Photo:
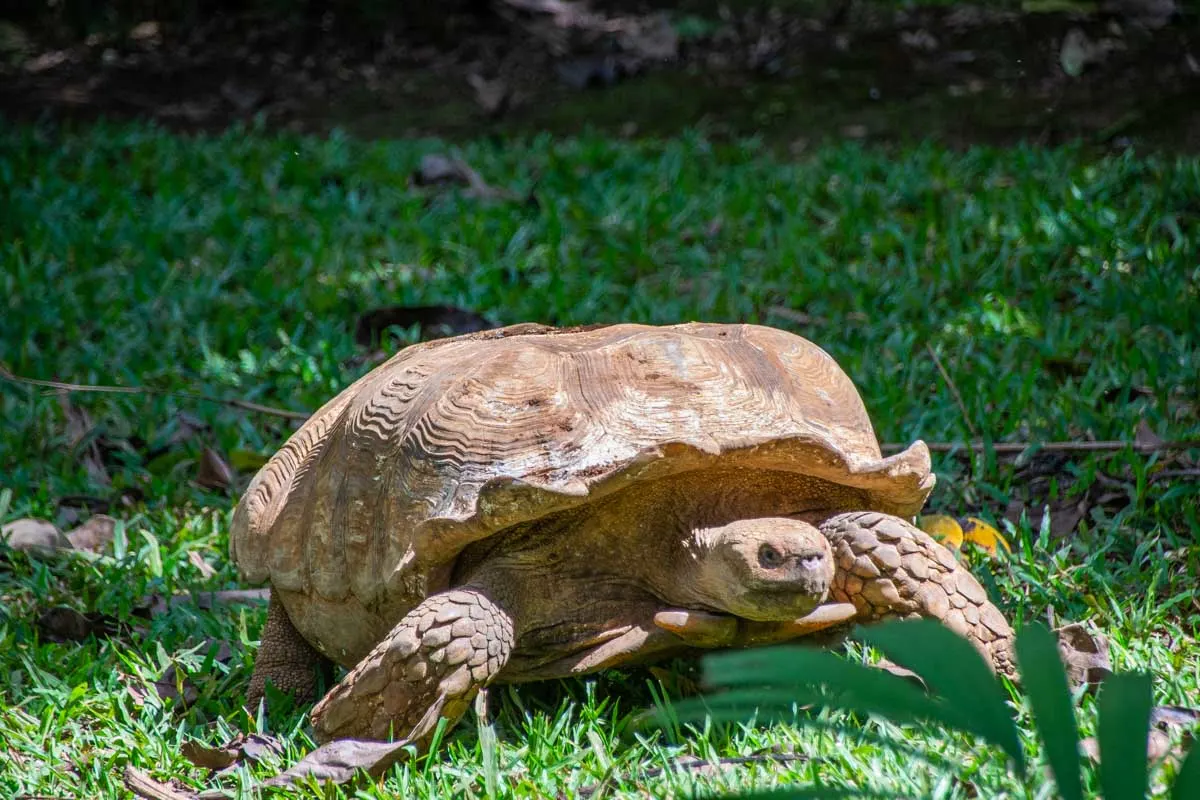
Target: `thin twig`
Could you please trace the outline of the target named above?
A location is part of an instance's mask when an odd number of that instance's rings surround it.
[[[242,400],[221,398],[195,393],[160,390],[146,387],[133,387],[79,384],[29,378],[17,375],[0,365],[0,379],[14,383],[53,389],[60,391],[75,392],[126,394],[139,394],[187,399],[217,403],[245,410],[284,418],[302,421],[312,415],[308,412],[291,411]]]
[[[998,454],[1008,454],[1019,453],[1031,448],[1049,452],[1102,452],[1129,449],[1136,453],[1143,453],[1200,448],[1200,439],[1192,440],[1166,441],[1151,443],[1113,440],[1103,441],[1002,442],[986,443],[980,441],[970,442],[927,442],[926,445],[931,452],[951,452],[961,450],[970,450],[981,451],[989,447]],[[883,453],[897,453],[906,450],[910,445],[899,443],[886,443],[881,446]]]
[[[962,414],[963,419],[973,438],[980,439],[979,432],[971,421],[969,413],[964,401],[955,383],[932,346],[926,342],[925,347],[945,381]]]

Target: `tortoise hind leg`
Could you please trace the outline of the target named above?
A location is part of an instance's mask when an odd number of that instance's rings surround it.
[[[292,623],[273,588],[270,594],[267,619],[260,637],[260,644],[247,694],[247,706],[252,712],[257,710],[265,695],[265,685],[269,682],[277,689],[292,695],[299,702],[308,702],[316,698],[318,682],[328,685],[332,678],[332,662],[306,641]]]
[[[506,664],[515,644],[513,618],[480,590],[460,587],[430,597],[406,615],[360,663],[313,708],[310,718],[318,742],[349,738],[386,741],[391,733],[425,749],[440,717],[453,725],[467,710],[479,689],[491,681]]]
[[[976,646],[996,672],[1014,677],[1013,646],[1014,633],[1002,614],[988,599],[985,591],[971,573],[956,561],[953,555],[924,532],[897,517],[875,512],[854,512],[830,516],[817,527],[829,538],[838,565],[830,595],[838,601],[853,603],[862,622],[896,615],[900,617],[918,616],[936,618]]]

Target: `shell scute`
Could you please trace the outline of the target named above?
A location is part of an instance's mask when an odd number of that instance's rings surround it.
[[[714,463],[803,473],[864,490],[875,510],[912,515],[920,508],[933,483],[927,448],[919,442],[902,454],[884,459],[865,409],[850,380],[827,353],[800,336],[761,326],[693,324],[663,327],[622,325],[570,331],[525,325],[409,346],[347,388],[306,422],[255,477],[235,513],[230,545],[235,559],[249,580],[269,580],[278,588],[339,603],[349,598],[381,613],[402,613],[420,602],[466,545],[513,525],[579,505],[605,493]]]

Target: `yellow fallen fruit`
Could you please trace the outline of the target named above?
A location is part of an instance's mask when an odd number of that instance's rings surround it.
[[[998,546],[1002,546],[1006,552],[1011,552],[1011,546],[997,529],[986,522],[976,517],[966,517],[961,527],[963,540],[974,544],[993,554],[997,553]]]
[[[953,549],[960,549],[964,538],[964,530],[955,518],[945,515],[932,514],[920,516],[918,527],[944,546]]]

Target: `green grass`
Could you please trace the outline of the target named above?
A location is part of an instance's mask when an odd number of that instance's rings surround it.
[[[631,145],[593,138],[474,144],[462,152],[489,182],[536,195],[538,205],[426,197],[406,187],[407,175],[439,143],[321,140],[238,130],[216,138],[172,136],[148,127],[99,127],[72,133],[9,127],[0,132],[0,363],[29,377],[195,391],[310,411],[366,369],[352,340],[355,315],[380,304],[450,303],[486,313],[498,322],[756,321],[793,329],[825,347],[855,379],[883,441],[962,440],[971,432],[925,346],[936,350],[963,396],[971,423],[993,440],[1130,439],[1142,420],[1165,439],[1200,438],[1200,204],[1200,159],[1092,156],[1081,150],[824,149],[801,162],[780,161],[753,142],[720,146],[697,136]],[[38,611],[60,603],[125,619],[145,594],[238,586],[226,552],[231,497],[193,484],[199,448],[268,455],[291,431],[284,421],[209,403],[147,395],[73,394],[106,443],[113,490],[92,485],[77,451],[68,448],[59,401],[39,390],[0,383],[0,486],[13,490],[0,519],[55,515],[56,497],[139,489],[147,503],[111,512],[125,521],[121,548],[101,557],[43,563],[12,553],[0,568],[0,796],[118,796],[126,762],[197,788],[211,784],[177,752],[188,737],[215,744],[259,724],[239,709],[264,614],[258,609],[175,609],[126,636],[62,644],[45,641],[35,626]],[[620,737],[623,722],[662,694],[646,672],[632,671],[592,679],[492,691],[499,796],[550,797],[610,778],[607,797],[789,784],[852,787],[917,797],[1045,797],[1045,788],[1016,786],[1000,755],[966,737],[821,712],[762,726],[723,725]],[[988,565],[1011,619],[1087,620],[1110,637],[1115,667],[1153,673],[1155,702],[1200,706],[1199,495],[1195,482],[1148,480],[1159,457],[1125,453],[1075,458],[1054,477],[1060,492],[1080,493],[1105,475],[1127,486],[1133,500],[1122,509],[1095,509],[1074,539],[1052,542],[1036,518],[1013,531],[1014,555]],[[486,797],[483,738],[470,714],[438,753],[348,797]],[[1011,464],[939,456],[934,509],[998,517],[1025,479]],[[783,749],[805,753],[808,761],[730,769],[721,776],[637,776],[683,756],[735,756]],[[302,709],[270,727],[290,748],[284,757],[224,783],[248,782],[311,748]],[[189,672],[199,698],[185,711],[147,687],[171,663]],[[170,445],[182,409],[210,426],[210,431]],[[202,644],[227,639],[235,652],[229,663],[206,664]],[[808,326],[772,314],[772,305],[805,311]],[[1021,713],[1023,744],[1037,764],[1031,720]],[[1085,733],[1094,734],[1093,698],[1084,697]],[[188,554],[217,569],[207,579]]]

